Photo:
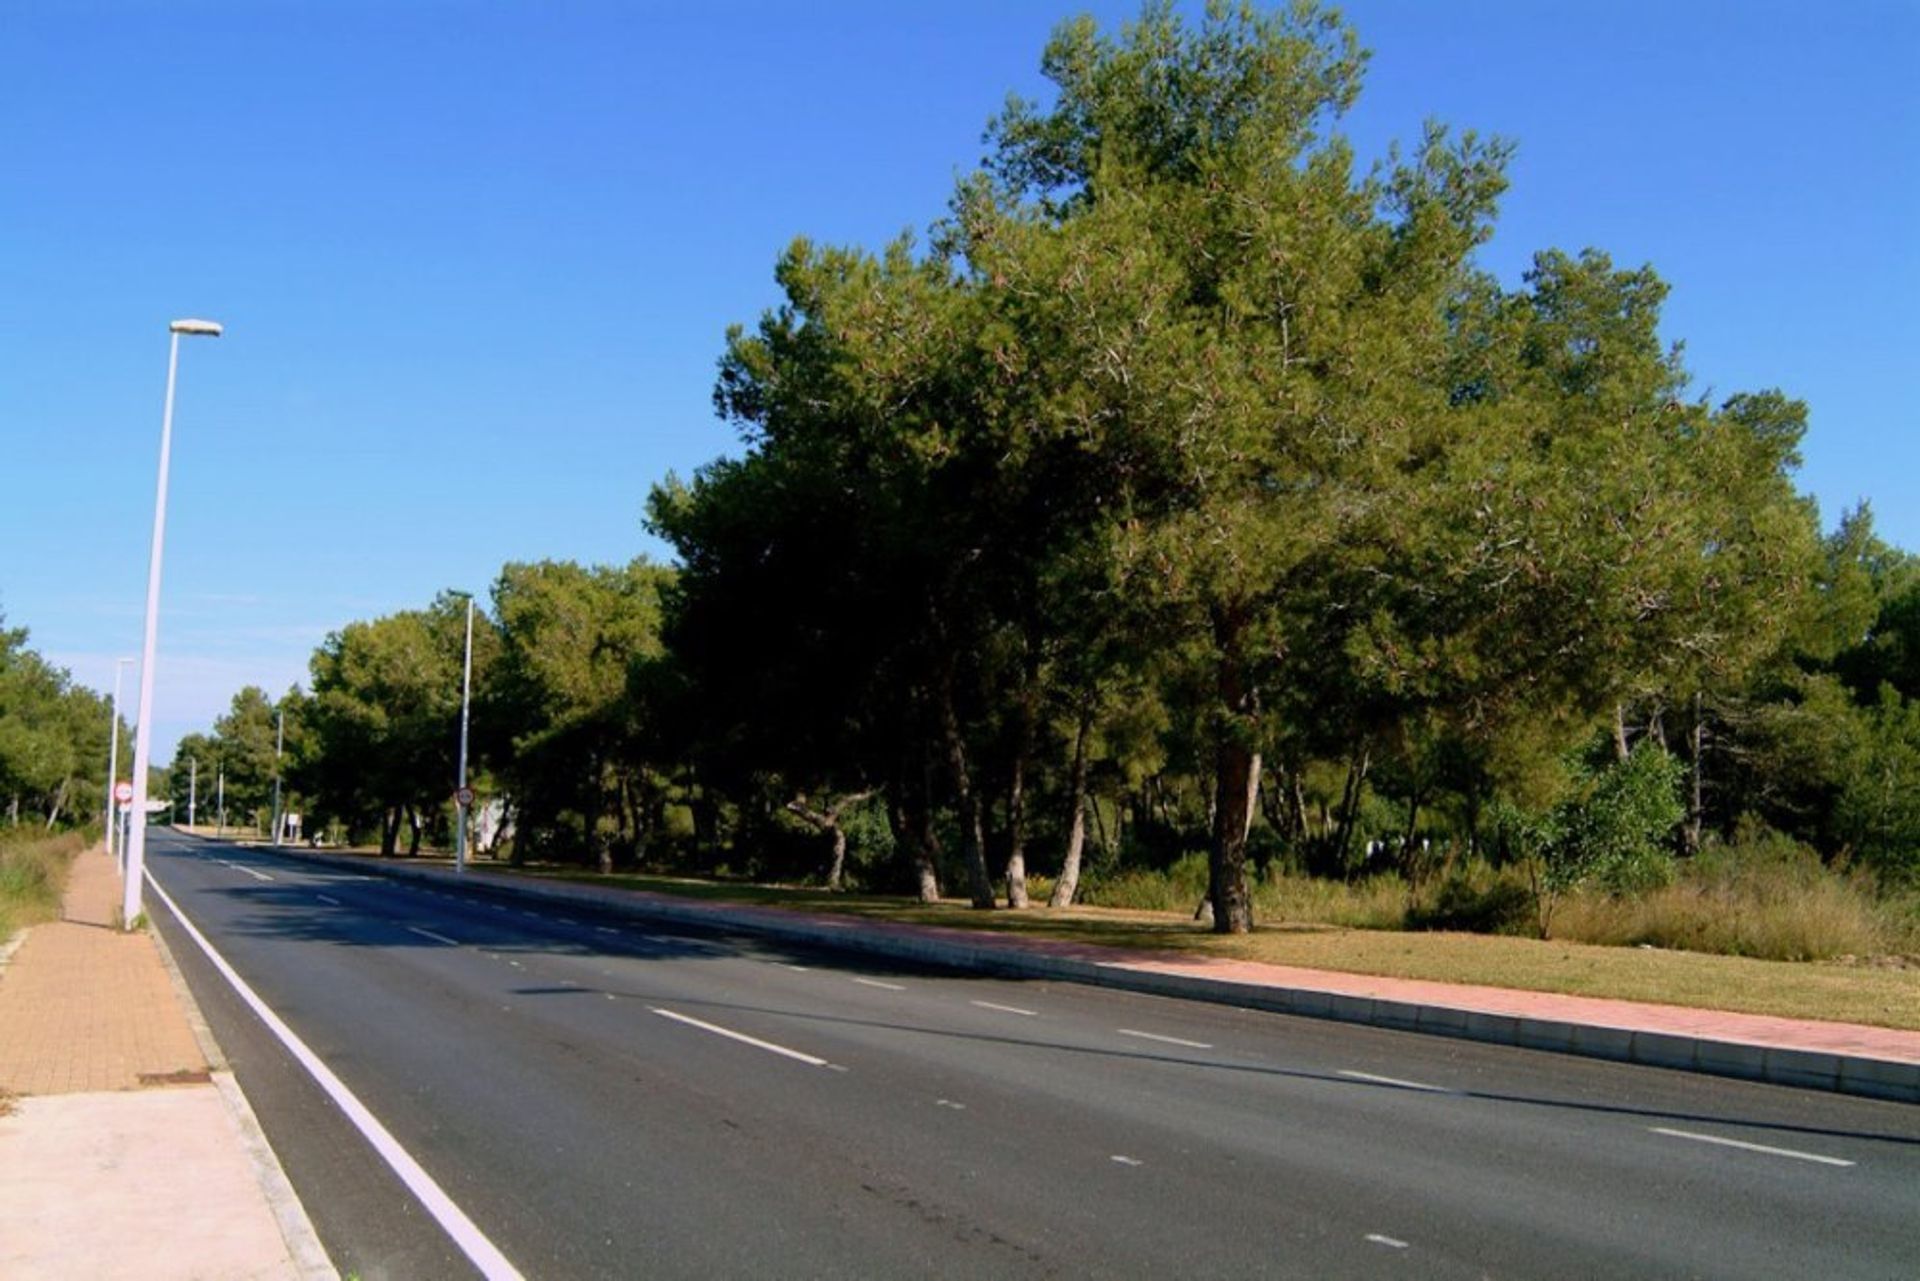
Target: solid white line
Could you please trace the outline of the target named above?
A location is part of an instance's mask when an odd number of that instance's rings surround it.
[[[474,1265],[489,1281],[521,1281],[522,1275],[339,1078],[248,985],[170,898],[148,871],[145,879],[182,927],[243,1000],[341,1110]]]
[[[1119,1034],[1197,1049],[1213,1049],[1211,1044],[1127,1028],[1116,1029]]]
[[[858,984],[893,991],[905,991],[905,986],[863,977],[855,977],[852,981]]]
[[[1856,1163],[1848,1160],[1793,1150],[1751,1143],[1717,1136],[1660,1127],[1650,1127],[1651,1132],[1665,1136],[1729,1147],[1759,1153],[1812,1162],[1838,1167],[1851,1167]]]
[[[407,926],[406,929],[413,933],[440,943],[453,946],[460,946],[457,940],[420,927]]]
[[[1405,1249],[1409,1247],[1407,1242],[1378,1233],[1370,1233],[1365,1235],[1365,1240],[1398,1249]]]
[[[1452,1093],[1445,1087],[1387,1076],[1351,1070],[1340,1070],[1336,1074],[1341,1077],[1413,1090],[1428,1092]]]
[[[981,1000],[971,1000],[970,1004],[984,1009],[1030,1017],[1037,1017],[1037,1011]]]
[[[827,1060],[738,1032],[663,1008],[649,1006],[649,1010],[658,1015],[723,1037],[814,1066],[831,1066]]]
[[[340,906],[339,901],[326,895],[316,895],[317,900],[322,903],[331,906]]]

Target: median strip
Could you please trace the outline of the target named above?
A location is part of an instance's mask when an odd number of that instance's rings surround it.
[[[832,1067],[828,1060],[726,1028],[664,1008],[648,1006],[650,1011],[665,1018],[775,1054],[814,1066]]]

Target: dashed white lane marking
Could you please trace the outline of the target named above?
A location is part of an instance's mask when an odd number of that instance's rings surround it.
[[[250,876],[257,880],[268,882],[275,881],[275,877],[242,864],[224,861],[222,865]]]
[[[814,1066],[822,1067],[831,1066],[826,1059],[697,1019],[665,1008],[648,1006],[650,1011],[661,1016],[759,1049]]]
[[[1116,1030],[1120,1034],[1148,1040],[1199,1049],[1213,1049],[1212,1044],[1128,1028],[1120,1028]]]
[[[595,932],[608,935],[614,935],[620,932],[616,929],[611,927],[597,926],[593,927]]]
[[[952,1110],[966,1110],[966,1105],[949,1099],[941,1098],[936,1101],[936,1106]]]
[[[556,917],[556,921],[560,924],[568,926],[574,926],[579,923],[572,918],[560,917]]]
[[[340,906],[339,901],[326,895],[316,895],[316,899],[320,902],[329,906]]]
[[[1409,1249],[1407,1242],[1383,1234],[1373,1233],[1368,1233],[1364,1239],[1370,1242],[1398,1249]]]
[[[863,985],[893,991],[905,991],[905,987],[901,985],[863,977],[854,977],[853,982]]]
[[[781,968],[796,972],[810,972],[809,967],[795,964],[785,963],[778,963]]]
[[[1131,1167],[1138,1167],[1144,1165],[1143,1160],[1120,1154],[1115,1154],[1110,1157],[1111,1162]]]
[[[1747,1142],[1723,1137],[1660,1127],[1650,1127],[1651,1132],[1665,1136],[1733,1148],[1758,1153],[1811,1162],[1837,1167],[1852,1167],[1856,1162],[1833,1157]]]
[[[969,1003],[978,1008],[1030,1017],[1038,1017],[1037,1011],[1023,1008],[981,1000],[973,1000]]]
[[[459,946],[458,941],[444,935],[419,927],[407,926],[407,930],[418,935],[446,945]]]
[[[147,882],[188,935],[246,1003],[340,1109],[488,1281],[521,1281],[521,1274],[367,1108],[250,987],[170,898],[149,872]]]
[[[494,911],[505,912],[509,910],[504,904],[488,903],[485,906]]]
[[[1336,1073],[1340,1077],[1412,1090],[1428,1092],[1451,1093],[1445,1087],[1398,1078],[1351,1070],[1341,1070]]]

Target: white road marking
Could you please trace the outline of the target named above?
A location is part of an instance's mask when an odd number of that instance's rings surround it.
[[[809,972],[809,967],[787,963],[778,963],[781,967],[796,972]]]
[[[966,1105],[949,1099],[942,1098],[935,1101],[937,1106],[953,1110],[966,1110]]]
[[[981,1000],[971,1000],[970,1004],[983,1009],[1031,1017],[1038,1017],[1037,1011],[1028,1009]]]
[[[329,906],[340,906],[339,901],[326,895],[315,895],[318,901]]]
[[[1850,1167],[1856,1164],[1852,1161],[1816,1154],[1758,1144],[1717,1136],[1660,1127],[1650,1127],[1651,1132],[1661,1135],[1770,1155],[1812,1162],[1837,1167]]]
[[[574,926],[579,923],[571,918],[559,917],[555,920],[562,925]]]
[[[661,1016],[723,1037],[814,1066],[830,1066],[829,1062],[825,1059],[713,1024],[667,1009],[649,1006],[650,1011]]]
[[[368,1109],[248,985],[177,906],[148,871],[145,879],[182,927],[244,1001],[341,1110],[488,1281],[521,1281],[522,1275]]]
[[[418,935],[443,944],[454,946],[460,946],[458,941],[436,932],[419,927],[407,926],[407,930]]]
[[[1387,1076],[1351,1070],[1340,1070],[1335,1074],[1345,1078],[1425,1092],[1452,1093],[1445,1087]]]
[[[1196,1049],[1209,1049],[1214,1048],[1211,1044],[1175,1037],[1126,1028],[1117,1029],[1119,1034]]]
[[[1407,1242],[1386,1235],[1375,1233],[1369,1233],[1364,1237],[1367,1241],[1397,1249],[1405,1249],[1409,1247]]]
[[[247,866],[229,861],[222,861],[222,865],[250,876],[260,881],[275,881],[275,877]]]
[[[1131,1167],[1138,1167],[1144,1165],[1144,1161],[1129,1156],[1118,1154],[1114,1154],[1109,1158],[1112,1162]]]
[[[618,930],[610,927],[596,926],[594,928],[595,932],[608,935],[614,935],[619,933]]]
[[[901,985],[863,977],[854,977],[853,982],[863,985],[893,991],[905,991],[905,987]]]

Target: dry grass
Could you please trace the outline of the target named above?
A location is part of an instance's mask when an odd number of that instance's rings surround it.
[[[89,836],[79,831],[50,836],[10,837],[0,840],[0,942],[18,929],[57,917],[68,868],[74,856],[89,844]]]

